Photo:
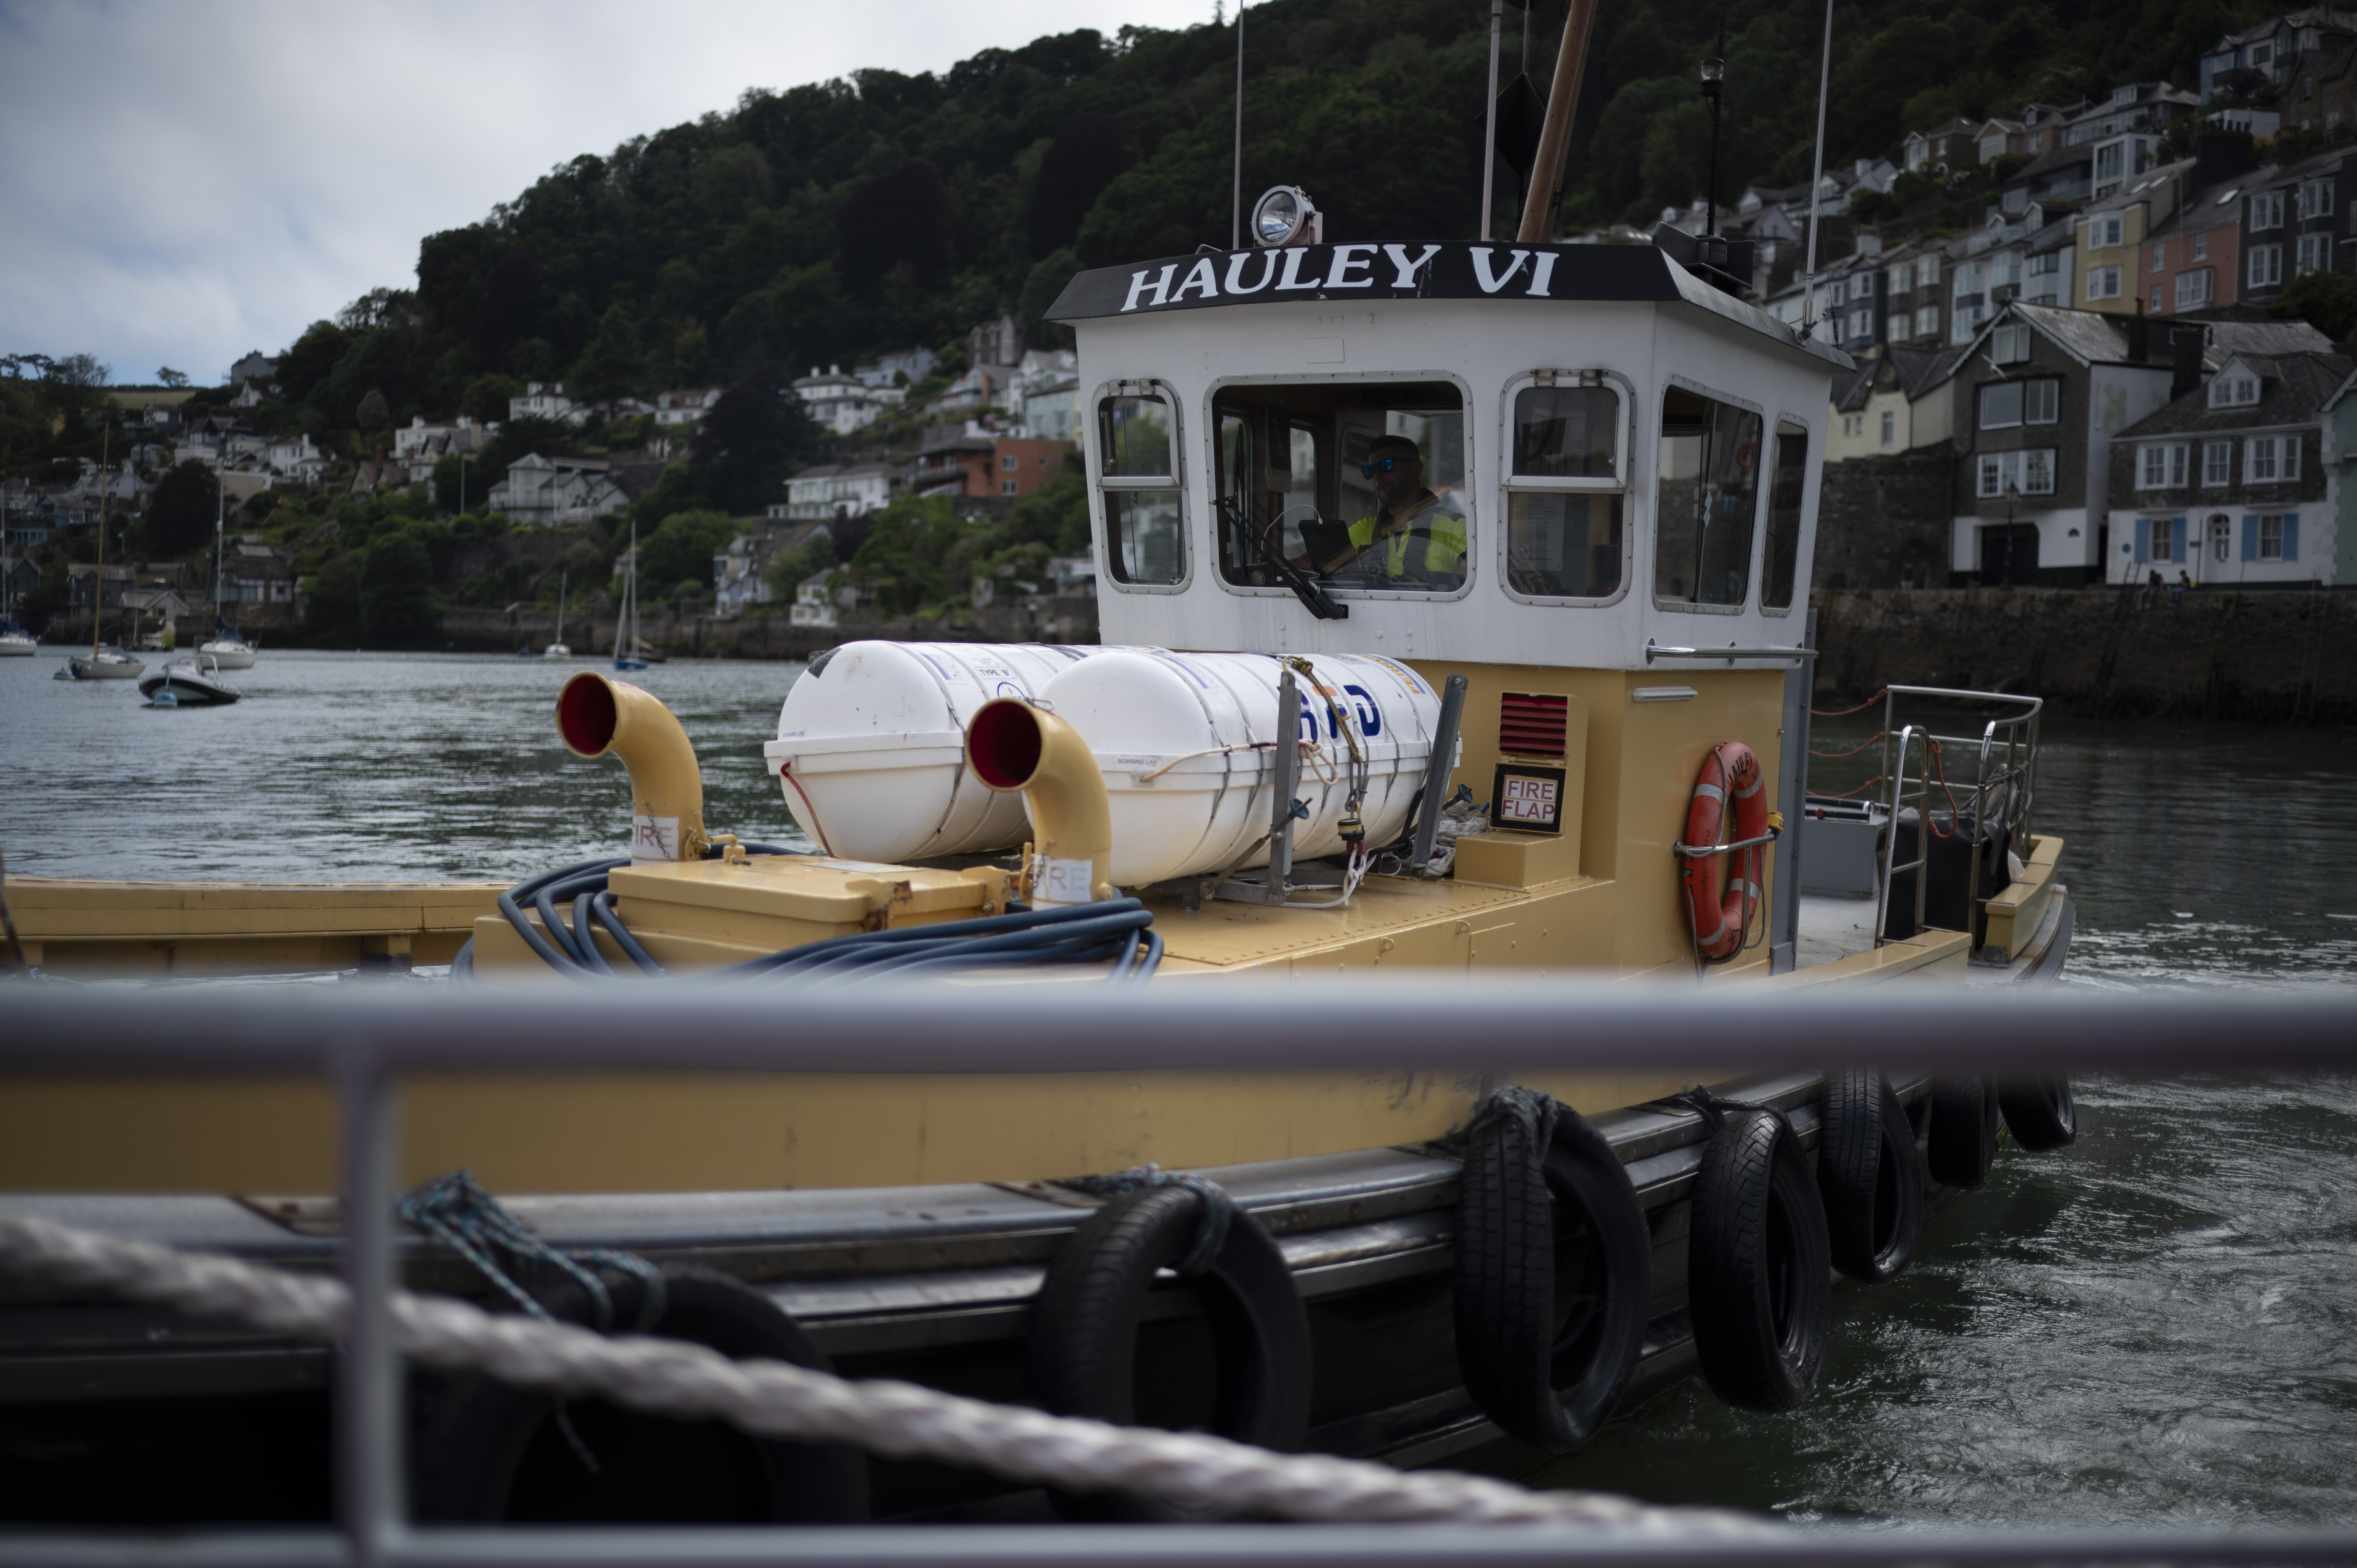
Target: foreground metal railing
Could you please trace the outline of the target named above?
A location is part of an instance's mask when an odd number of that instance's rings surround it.
[[[1841,1067],[1989,1072],[2357,1071],[2357,999],[2329,995],[1953,995],[1891,1036],[1885,1001],[1827,996],[1493,980],[1475,992],[1424,978],[1395,983],[1236,984],[1111,997],[1071,987],[935,986],[762,996],[651,983],[493,993],[359,984],[330,988],[102,990],[0,983],[0,1082],[58,1079],[320,1077],[335,1085],[341,1109],[346,1281],[357,1304],[339,1364],[338,1530],[0,1532],[0,1562],[11,1563],[519,1565],[1141,1563],[1156,1564],[1423,1564],[1604,1561],[1653,1564],[1964,1564],[2357,1562],[2357,1528],[2221,1533],[1806,1528],[1764,1541],[1616,1535],[1540,1527],[1306,1526],[416,1529],[404,1518],[399,1392],[385,1305],[394,1277],[392,1198],[401,1079],[479,1074],[1245,1072],[1412,1069],[1465,1075],[1640,1069],[1688,1059],[1701,1038],[1723,1070]]]
[[[1911,936],[1924,930],[1926,895],[1931,875],[1934,783],[1953,801],[1955,782],[1945,778],[1943,746],[1971,747],[1975,768],[1971,789],[1972,835],[1969,845],[1964,923],[1977,954],[1986,899],[1981,889],[1980,869],[1984,847],[1991,841],[1991,811],[2002,803],[2009,832],[2026,838],[2031,827],[2042,698],[1961,689],[1896,685],[1885,688],[1881,739],[1882,779],[1887,781],[1887,843],[1878,883],[1875,946],[1885,945],[1893,875],[1912,867],[1916,876]],[[1898,723],[1900,698],[1999,704],[2013,711],[1986,719],[1978,736],[1940,736],[1927,725]],[[1914,861],[1906,865],[1895,863],[1900,811],[1910,799],[1917,802],[1918,822]],[[1961,810],[1953,810],[1950,832],[1962,831]],[[1919,769],[1910,781],[1906,768],[1912,749]]]

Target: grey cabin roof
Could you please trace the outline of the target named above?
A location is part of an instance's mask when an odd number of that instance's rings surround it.
[[[2259,403],[2214,408],[2210,405],[2208,385],[2200,386],[2119,433],[2118,441],[2169,435],[2191,435],[2313,424],[2352,370],[2351,361],[2338,355],[2319,352],[2269,356],[2243,353],[2233,355],[2262,378]]]

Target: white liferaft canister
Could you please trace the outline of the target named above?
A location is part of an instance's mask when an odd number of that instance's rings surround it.
[[[1045,686],[1046,703],[1078,731],[1096,757],[1107,789],[1113,833],[1111,879],[1123,887],[1265,863],[1276,773],[1275,744],[1288,740],[1302,746],[1297,796],[1308,813],[1294,829],[1294,855],[1311,858],[1340,852],[1355,741],[1364,760],[1366,794],[1359,808],[1371,846],[1397,839],[1423,779],[1438,723],[1439,697],[1416,672],[1387,660],[1351,655],[1312,655],[1295,666],[1298,713],[1281,736],[1277,703],[1287,660],[1265,654],[1183,652],[1127,647],[1105,650],[1060,670]]]
[[[1015,847],[1027,832],[1022,796],[993,791],[971,775],[964,759],[965,728],[974,711],[995,697],[1039,697],[1052,677],[1099,651],[1093,647],[870,641],[849,642],[813,661],[787,694],[780,714],[777,738],[765,744],[764,756],[799,826],[828,854],[849,859],[888,862]]]

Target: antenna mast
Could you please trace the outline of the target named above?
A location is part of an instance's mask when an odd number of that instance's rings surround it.
[[[1491,0],[1491,14],[1489,65],[1489,87],[1483,175],[1480,238],[1486,244],[1491,237],[1497,128],[1498,78],[1503,0]]]
[[[1833,24],[1833,0],[1827,0],[1822,59],[1814,161],[1811,191],[1808,250],[1804,277],[1804,303],[1802,337],[1809,337],[1813,329],[1821,196],[1824,164],[1824,130],[1829,83],[1831,31]]]
[[[1236,82],[1232,162],[1232,227],[1231,251],[1242,249],[1242,197],[1241,157],[1243,115],[1243,0],[1238,0],[1238,13],[1235,20],[1236,38]]]

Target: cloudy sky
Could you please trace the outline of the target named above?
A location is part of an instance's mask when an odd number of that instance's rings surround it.
[[[682,0],[660,6],[610,0],[0,0],[0,352],[96,353],[123,382],[149,382],[166,364],[210,384],[247,349],[273,351],[374,285],[412,286],[419,239],[479,219],[556,164],[732,104],[744,89],[820,81],[864,66],[933,72],[982,49],[1082,27],[1184,26],[1211,19],[1213,0]]]

